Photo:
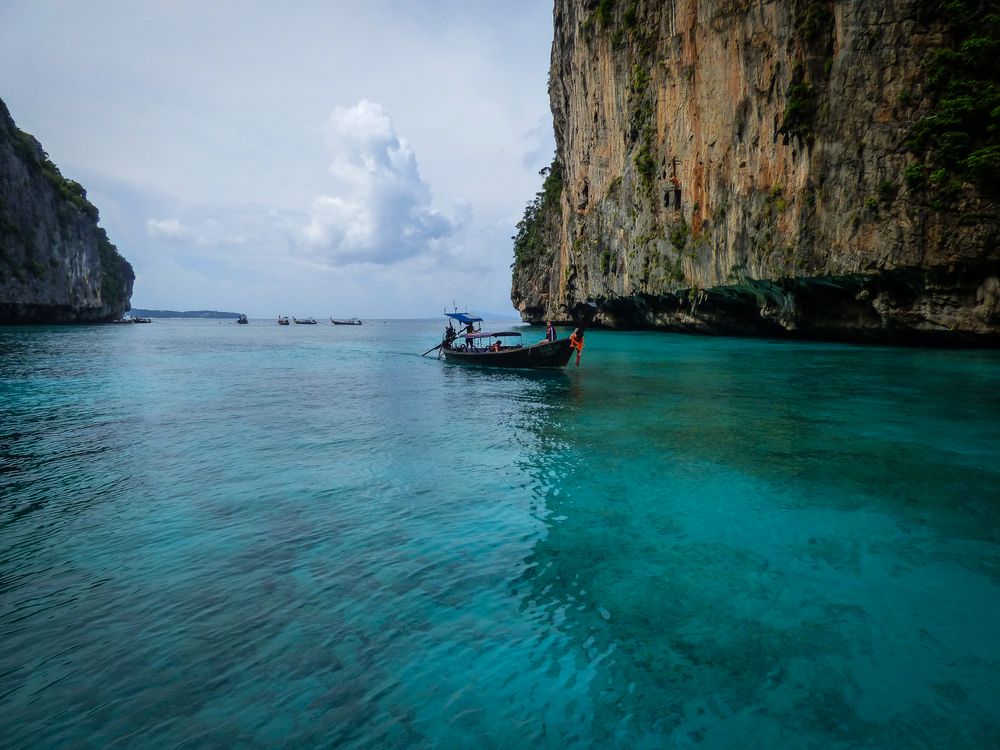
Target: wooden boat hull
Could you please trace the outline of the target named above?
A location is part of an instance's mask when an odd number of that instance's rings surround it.
[[[477,352],[464,351],[441,347],[442,356],[446,361],[464,364],[495,367],[529,369],[560,369],[565,367],[571,358],[573,351],[568,337],[551,342],[542,342],[528,346],[496,352],[483,351]]]

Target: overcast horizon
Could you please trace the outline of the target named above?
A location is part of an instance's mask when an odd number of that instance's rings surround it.
[[[35,136],[64,175],[81,183],[101,214],[101,224],[137,273],[132,306],[149,309],[239,311],[260,319],[275,316],[427,318],[452,304],[497,315],[516,316],[509,299],[514,227],[542,182],[537,172],[551,162],[554,145],[547,91],[552,10],[549,1],[473,6],[457,2],[409,4],[400,8],[382,0],[365,4],[304,2],[280,9],[268,3],[223,2],[205,6],[188,0],[127,4],[13,0],[0,4],[0,94],[19,128]]]

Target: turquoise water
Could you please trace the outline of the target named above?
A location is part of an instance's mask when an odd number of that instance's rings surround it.
[[[417,356],[440,339],[441,322],[370,322],[362,327],[234,325],[209,321],[160,321],[144,326],[0,329],[0,746],[6,747],[761,748],[997,748],[1000,724],[1000,353],[858,347],[591,331],[580,370],[540,374],[471,369]]]

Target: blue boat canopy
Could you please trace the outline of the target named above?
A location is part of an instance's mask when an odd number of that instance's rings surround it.
[[[499,332],[478,332],[471,334],[463,334],[458,337],[470,340],[484,338],[512,336],[520,337],[522,335],[520,332],[512,331],[503,331]]]
[[[460,322],[460,323],[465,324],[478,322],[482,322],[483,319],[480,317],[461,312],[455,312],[453,313],[445,313],[445,315]]]

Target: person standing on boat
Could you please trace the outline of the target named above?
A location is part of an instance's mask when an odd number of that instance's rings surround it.
[[[551,321],[547,321],[546,340],[551,342],[555,341],[557,337],[555,329]]]
[[[476,333],[473,322],[471,321],[467,323],[465,329],[465,333],[469,335]],[[468,337],[466,341],[470,351],[475,351],[474,340]]]
[[[573,331],[570,337],[570,347],[576,350],[576,360],[575,364],[578,368],[584,346],[584,331],[579,327]]]

